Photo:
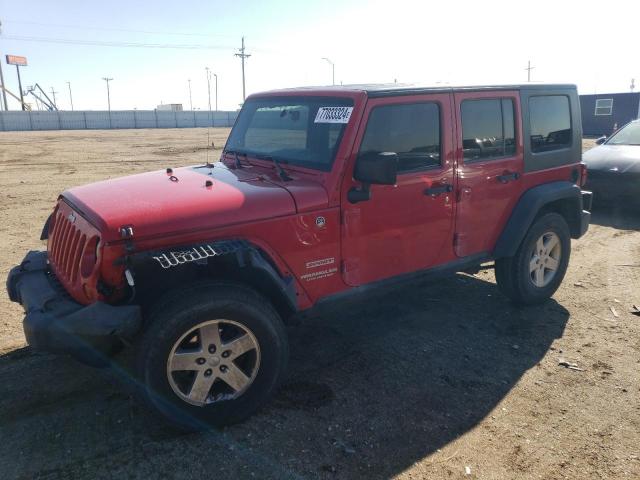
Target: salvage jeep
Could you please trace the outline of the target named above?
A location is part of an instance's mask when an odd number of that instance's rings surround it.
[[[466,87],[366,86],[288,89],[252,95],[244,103],[218,162],[128,176],[70,189],[62,193],[42,232],[47,251],[32,251],[8,276],[9,298],[25,307],[24,329],[27,341],[36,350],[69,353],[88,363],[109,362],[109,356],[122,345],[135,349],[137,379],[149,404],[175,424],[196,429],[242,421],[268,400],[283,379],[288,357],[286,326],[299,313],[323,302],[343,300],[348,293],[371,292],[428,275],[459,272],[494,266],[498,288],[515,303],[533,305],[551,297],[564,279],[572,243],[589,229],[591,193],[581,190],[587,175],[581,161],[581,124],[575,85],[529,85]]]

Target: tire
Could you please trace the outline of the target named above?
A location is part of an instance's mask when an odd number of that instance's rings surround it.
[[[529,229],[514,256],[498,259],[495,263],[495,273],[498,286],[503,293],[515,303],[525,305],[537,304],[545,301],[553,295],[560,285],[565,275],[570,257],[571,245],[570,231],[566,221],[559,213],[548,213],[539,217]],[[540,255],[540,245],[544,247]],[[555,270],[550,269],[555,265]]]
[[[145,399],[158,412],[179,428],[185,430],[204,430],[212,426],[219,427],[239,422],[251,415],[269,400],[284,376],[288,359],[288,343],[285,328],[279,316],[267,300],[251,288],[235,283],[208,282],[196,284],[172,293],[150,313],[148,327],[139,345],[136,364],[139,377],[142,381]]]

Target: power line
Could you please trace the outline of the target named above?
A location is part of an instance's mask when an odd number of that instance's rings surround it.
[[[231,35],[227,35],[210,33],[193,33],[179,32],[157,31],[140,30],[109,27],[105,27],[81,25],[55,24],[31,21],[13,20],[7,20],[11,24],[20,24],[40,26],[63,28],[73,28],[87,30],[97,30],[110,31],[134,33],[139,33],[157,35],[193,36],[204,37],[226,37],[230,39]]]
[[[145,43],[130,42],[102,41],[71,39],[10,35],[4,35],[3,38],[9,40],[49,43],[94,46],[119,47],[144,48],[169,49],[209,49],[232,50],[235,48],[231,46],[219,45],[193,44],[168,44]]]

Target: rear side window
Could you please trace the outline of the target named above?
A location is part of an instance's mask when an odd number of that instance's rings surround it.
[[[466,100],[462,102],[461,107],[462,130],[463,136],[463,153],[465,161],[485,160],[514,155],[516,151],[513,99],[482,99],[480,100]]]
[[[595,105],[595,109],[594,116],[607,116],[612,115],[613,99],[597,99]]]
[[[556,150],[566,148],[570,146],[572,142],[572,137],[569,98],[563,95],[553,95],[551,96],[534,96],[529,99],[530,126],[531,134],[530,140],[532,152],[536,153]]]
[[[375,152],[394,152],[398,154],[399,162],[398,171],[402,172],[437,167],[441,166],[440,127],[440,113],[438,103],[421,103],[419,104],[387,105],[374,108],[370,114],[365,133],[360,149],[360,153]]]

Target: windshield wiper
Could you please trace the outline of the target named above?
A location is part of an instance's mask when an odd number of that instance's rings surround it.
[[[259,159],[265,160],[272,161],[281,180],[285,181],[289,181],[293,180],[286,172],[282,167],[279,162],[277,158],[269,155],[261,154],[256,154],[255,157]]]
[[[234,163],[234,167],[238,169],[240,169],[244,168],[240,160],[240,156],[244,156],[245,157],[245,161],[249,161],[247,159],[247,153],[245,152],[230,149],[223,152],[223,156],[229,154],[234,155],[235,158]]]

